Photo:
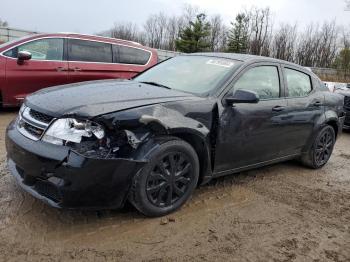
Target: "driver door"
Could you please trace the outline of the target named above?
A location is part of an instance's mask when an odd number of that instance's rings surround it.
[[[225,105],[222,112],[219,125],[215,165],[215,172],[218,173],[246,167],[275,159],[284,155],[285,144],[288,137],[285,122],[287,118],[287,103],[284,97],[284,88],[280,65],[273,63],[263,64],[259,63],[246,68],[233,82],[230,90],[227,95],[232,94],[239,89],[254,91],[259,95],[260,100],[258,103],[250,104],[238,103],[231,106]]]
[[[28,42],[14,48],[4,53],[7,57],[6,66],[6,86],[9,87],[5,89],[4,100],[11,104],[18,104],[29,94],[46,87],[64,84],[68,83],[68,62],[64,60],[64,39],[60,38],[44,38]],[[31,52],[32,58],[21,63],[18,63],[17,58],[17,54],[21,51]]]

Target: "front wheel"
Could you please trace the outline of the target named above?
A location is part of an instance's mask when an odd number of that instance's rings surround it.
[[[150,155],[148,164],[137,174],[135,175],[129,196],[129,200],[139,211],[147,216],[161,216],[175,211],[185,203],[191,195],[197,184],[199,175],[199,162],[198,157],[194,149],[185,141],[178,139],[173,139],[162,144]]]
[[[321,129],[316,137],[310,150],[302,157],[302,162],[307,166],[316,169],[323,167],[327,163],[330,158],[333,151],[334,146],[335,142],[335,132],[333,127],[327,125]]]

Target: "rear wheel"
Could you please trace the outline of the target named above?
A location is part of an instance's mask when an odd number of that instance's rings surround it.
[[[148,216],[161,216],[173,212],[184,204],[191,195],[197,184],[199,175],[199,164],[198,157],[194,149],[185,141],[176,139],[168,141],[160,145],[158,149],[151,153],[148,164],[134,177],[129,199],[130,201],[139,211]]]
[[[323,167],[328,161],[330,158],[333,151],[334,146],[335,142],[335,133],[334,128],[328,125],[323,128],[320,131],[316,137],[313,144],[311,148],[302,158],[302,162],[307,166],[315,169]]]

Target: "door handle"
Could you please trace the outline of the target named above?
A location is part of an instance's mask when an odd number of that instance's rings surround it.
[[[276,106],[272,108],[272,111],[279,112],[284,110],[286,108],[283,106]]]
[[[82,69],[77,67],[76,67],[72,70],[76,72],[82,71]]]
[[[316,106],[322,106],[322,102],[320,101],[316,101],[316,103],[315,101],[313,105]]]
[[[67,69],[63,67],[58,67],[57,66],[56,71],[60,72],[67,71]]]

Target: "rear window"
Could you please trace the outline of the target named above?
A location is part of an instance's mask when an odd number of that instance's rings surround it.
[[[111,44],[104,43],[91,41],[73,39],[69,39],[68,50],[68,59],[71,61],[76,61],[95,62],[112,63],[112,48]]]
[[[284,72],[286,77],[288,89],[288,96],[291,97],[303,97],[308,95],[312,90],[311,79],[309,75],[292,69],[286,68],[285,67]]]
[[[146,65],[149,60],[151,54],[147,51],[131,47],[123,46],[119,45],[115,45],[114,47],[114,51],[116,54],[116,63],[127,64]]]

